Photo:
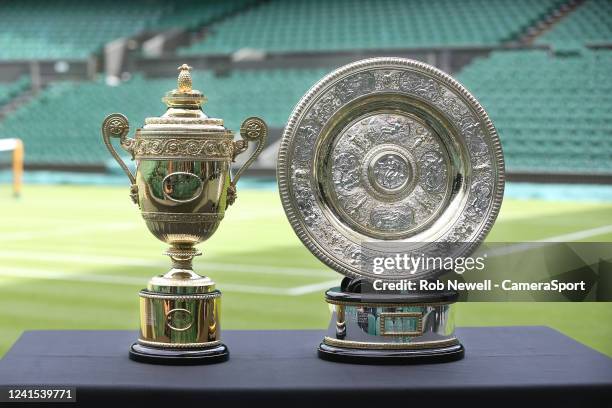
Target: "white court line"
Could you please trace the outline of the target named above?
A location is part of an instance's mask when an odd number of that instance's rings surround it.
[[[72,262],[87,264],[107,264],[131,266],[162,266],[167,264],[134,258],[90,255],[50,252],[37,252],[35,256],[37,260],[51,261]],[[301,276],[329,276],[328,270],[322,269],[299,268],[257,265],[215,263],[204,262],[197,267],[227,271],[281,274],[285,272]],[[528,242],[512,245],[502,248],[504,253],[512,253],[535,247],[533,243],[544,243],[567,242],[575,241],[609,233],[612,233],[612,225],[606,225],[600,227],[559,235]],[[0,258],[13,258],[32,257],[32,251],[0,251]],[[125,227],[127,229],[134,227],[122,223],[104,226],[110,229]],[[6,236],[2,234],[0,241]],[[80,226],[79,230],[85,228]]]
[[[33,259],[37,261],[54,262],[60,262],[80,264],[123,266],[148,267],[153,267],[160,268],[160,273],[165,269],[170,268],[170,262],[155,261],[151,261],[130,257],[123,257],[96,255],[91,255],[50,252],[12,251],[4,251],[0,250],[0,259]],[[285,275],[311,277],[328,277],[333,276],[332,270],[309,268],[302,268],[279,266],[242,264],[218,263],[211,263],[204,260],[195,263],[196,269],[211,271],[216,271],[281,275]]]
[[[322,290],[328,289],[332,286],[337,286],[341,280],[341,276],[336,279],[327,281],[313,284],[296,287],[291,288],[287,291],[289,295],[294,296],[298,296],[314,292],[318,292]]]
[[[258,209],[254,209],[249,212],[241,212],[237,214],[226,213],[225,218],[236,221],[243,221],[260,219],[269,218],[274,218],[285,215],[281,209],[277,210],[273,210],[263,209],[265,210]]]
[[[117,275],[83,274],[61,272],[41,269],[0,267],[0,276],[22,278],[49,279],[131,285],[143,284],[143,278]],[[264,286],[257,286],[234,284],[224,284],[222,288],[231,292],[297,296],[319,291],[337,283],[337,279],[290,288],[279,288]],[[494,256],[521,251],[532,248],[538,243],[544,245],[557,242],[567,242],[605,234],[612,232],[612,225],[599,227],[546,238],[531,242],[517,244],[491,251],[489,256]],[[162,264],[157,262],[149,262],[133,258],[98,256],[90,256],[50,253],[35,254],[38,260],[103,264],[142,266],[157,266]],[[211,269],[231,271],[241,271],[258,273],[299,274],[307,274],[307,276],[319,276],[324,270],[270,266],[260,266],[232,264],[217,264],[203,263],[206,269]],[[0,253],[0,258],[21,258],[32,253],[16,251],[5,251]],[[330,276],[326,271],[325,276]]]
[[[108,224],[88,225],[80,225],[72,227],[61,226],[53,229],[40,231],[26,231],[0,234],[0,241],[16,241],[31,240],[40,238],[55,237],[69,236],[81,233],[88,233],[102,231],[122,231],[136,228],[136,223],[106,223]]]
[[[25,231],[6,233],[0,233],[0,242],[5,241],[24,241],[50,237],[58,237],[69,236],[84,233],[115,231],[122,231],[134,229],[142,227],[141,223],[129,222],[130,223],[123,222],[121,223],[91,224],[84,225],[81,223],[75,226],[68,226],[61,224],[54,228],[34,231]],[[245,221],[277,217],[279,212],[263,211],[259,211],[252,214],[248,214],[243,216],[239,215],[232,217],[237,221]]]
[[[138,285],[145,286],[146,282],[143,278],[115,275],[85,274],[71,273],[50,270],[26,268],[14,268],[0,267],[0,277],[56,280],[78,282],[100,283],[135,286]],[[254,294],[260,294],[286,296],[299,296],[319,291],[323,288],[338,284],[338,279],[335,280],[289,288],[235,284],[227,283],[221,285],[220,289],[227,292],[232,292]]]
[[[515,244],[494,248],[491,251],[487,252],[488,256],[500,256],[524,251],[547,246],[554,243],[558,243],[571,242],[596,236],[612,233],[612,225],[606,225],[600,227],[554,236],[534,241]]]
[[[561,235],[551,237],[542,239],[535,242],[570,242],[605,234],[612,233],[612,225],[603,226],[594,228]]]
[[[507,222],[519,220],[523,220],[535,218],[539,217],[554,216],[559,216],[564,214],[573,213],[576,211],[576,208],[569,207],[567,208],[555,209],[551,210],[550,208],[534,209],[530,209],[530,211],[526,211],[517,209],[513,209],[505,212],[501,212],[496,222]]]

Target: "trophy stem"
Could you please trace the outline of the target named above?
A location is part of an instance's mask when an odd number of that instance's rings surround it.
[[[178,259],[174,257],[171,256],[172,263],[172,267],[175,269],[183,269],[192,270],[193,268],[193,258],[185,259]]]
[[[174,244],[167,249],[164,254],[169,256],[172,262],[172,270],[168,272],[175,278],[182,278],[186,279],[193,278],[194,273],[193,268],[193,258],[202,254],[203,253],[190,245],[184,245]]]

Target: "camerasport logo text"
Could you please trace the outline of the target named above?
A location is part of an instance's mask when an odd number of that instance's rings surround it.
[[[455,280],[442,281],[416,280],[384,281],[379,279],[373,282],[373,288],[377,291],[413,291],[417,290],[422,291],[450,290],[457,291],[490,291],[494,289],[500,289],[504,291],[526,291],[548,292],[587,291],[586,281],[570,282],[562,282],[557,279],[545,282],[517,282],[510,280],[504,280],[499,283],[494,283],[489,279],[476,282],[467,282]]]

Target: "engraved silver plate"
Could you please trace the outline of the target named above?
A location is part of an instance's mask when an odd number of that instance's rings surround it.
[[[430,278],[440,271],[421,270],[413,274],[394,270],[382,276],[363,269],[364,243],[377,243],[377,254],[397,253],[397,244],[413,244],[423,252],[436,243],[468,242],[455,256],[465,256],[483,240],[497,216],[503,195],[504,181],[504,160],[497,132],[483,108],[465,88],[448,75],[424,63],[400,58],[375,58],[355,62],[330,73],[311,88],[294,109],[282,138],[278,160],[278,183],[284,209],[295,232],[312,253],[333,269],[347,276],[373,279]]]

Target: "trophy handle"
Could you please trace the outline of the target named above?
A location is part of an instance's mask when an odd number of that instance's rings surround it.
[[[233,160],[241,153],[247,149],[249,141],[257,141],[258,143],[257,148],[243,165],[236,173],[231,181],[229,190],[228,191],[228,205],[232,205],[236,198],[236,184],[242,174],[253,162],[256,159],[263,149],[267,138],[268,130],[266,123],[261,119],[257,117],[248,117],[242,124],[240,128],[240,134],[243,140],[241,140],[234,142],[234,147]]]
[[[132,156],[132,161],[134,158],[134,139],[128,138],[127,135],[129,131],[129,123],[127,118],[124,114],[114,113],[106,117],[102,125],[102,134],[104,142],[107,148],[128,177],[131,183],[130,196],[133,202],[137,204],[138,202],[138,197],[136,181],[134,176],[116,151],[111,142],[111,138],[119,138],[120,146]]]

